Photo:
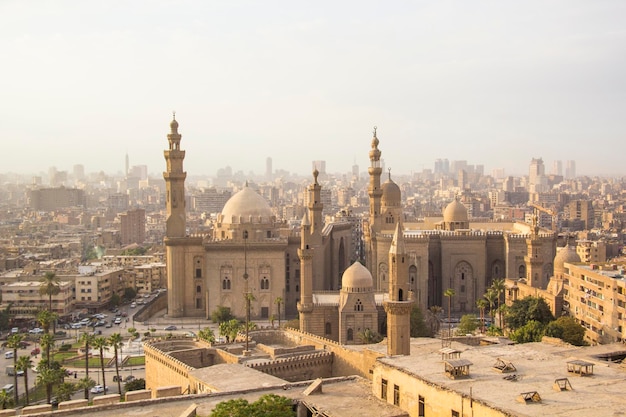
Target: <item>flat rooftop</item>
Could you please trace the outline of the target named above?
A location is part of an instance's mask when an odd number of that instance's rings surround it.
[[[461,352],[460,358],[472,362],[468,378],[450,379],[444,372],[444,362],[440,351],[442,347],[440,339],[411,339],[411,356],[381,357],[381,362],[400,369],[421,379],[457,392],[483,402],[498,409],[505,410],[517,416],[535,416],[539,415],[572,417],[613,416],[626,410],[626,371],[621,365],[599,359],[596,355],[626,350],[624,344],[603,345],[591,347],[580,347],[542,343],[503,345],[472,346],[453,341],[450,347]],[[567,363],[577,360],[593,364],[593,375],[579,376],[568,372]],[[527,405],[516,400],[521,393],[537,391],[542,399],[541,403]],[[500,373],[492,367],[498,359],[512,363],[517,368],[513,373]],[[558,378],[568,378],[573,390],[560,392],[553,389],[553,385]],[[385,345],[373,345],[374,350],[384,353]],[[504,379],[513,374],[518,377],[514,380]]]

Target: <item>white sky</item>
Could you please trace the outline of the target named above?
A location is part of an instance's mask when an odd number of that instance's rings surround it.
[[[487,173],[500,166],[509,174],[527,174],[531,157],[542,157],[550,173],[553,159],[576,160],[578,174],[625,175],[626,121],[626,4],[623,0],[429,1],[201,1],[117,0],[86,1],[0,0],[0,131],[4,143],[0,172],[31,173],[45,171],[51,166],[70,171],[75,163],[84,163],[86,171],[122,172],[127,151],[132,165],[146,164],[153,174],[165,170],[163,155],[172,110],[176,110],[186,152],[185,168],[189,175],[213,174],[228,164],[235,170],[265,172],[265,157],[272,156],[274,168],[308,175],[312,160],[327,160],[327,172],[347,172],[354,163],[366,170],[372,129],[376,124],[385,163],[398,175],[433,167],[436,157],[484,165]]]

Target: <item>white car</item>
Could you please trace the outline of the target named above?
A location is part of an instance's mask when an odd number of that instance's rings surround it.
[[[101,385],[97,385],[92,388],[91,388],[90,392],[94,394],[103,393],[105,392],[105,388]],[[108,391],[108,387],[106,387],[106,391]]]
[[[33,334],[40,334],[44,333],[44,330],[40,328],[34,328],[28,331],[30,332],[28,333]]]

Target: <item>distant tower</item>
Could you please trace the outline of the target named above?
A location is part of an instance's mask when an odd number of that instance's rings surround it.
[[[576,164],[574,160],[568,160],[566,166],[566,170],[565,175],[566,179],[574,179],[576,176]]]
[[[189,243],[186,237],[186,222],[184,185],[186,174],[183,170],[183,162],[186,152],[180,149],[181,136],[178,132],[178,123],[174,117],[170,125],[171,131],[167,136],[169,144],[169,149],[164,151],[164,155],[166,162],[166,170],[163,174],[166,185],[166,210],[167,214],[166,225],[166,235],[165,239],[168,289],[168,317],[180,317],[184,316],[185,289],[184,285],[185,269],[185,245]]]
[[[378,149],[379,141],[377,137],[377,128],[374,126],[373,137],[371,143],[371,149],[369,152],[370,166],[368,167],[369,179],[368,193],[369,197],[369,230],[364,231],[365,233],[367,257],[366,255],[367,267],[372,273],[375,283],[377,278],[377,267],[374,262],[377,257],[376,243],[375,245],[376,234],[381,230],[381,201],[383,192],[381,186],[381,177],[382,169],[380,160],[382,152]]]
[[[130,167],[129,162],[129,157],[128,153],[126,153],[125,158],[125,177],[128,177],[129,175],[129,171]]]
[[[409,260],[406,251],[401,222],[398,221],[389,252],[389,289],[388,300],[384,302],[384,308],[387,315],[387,355],[410,355],[410,314],[413,303],[412,294],[409,293],[410,286],[408,273],[409,265]]]
[[[308,210],[306,210],[301,223],[301,245],[298,251],[301,267],[300,283],[301,293],[301,298],[297,305],[298,313],[299,311],[300,331],[311,333],[312,329],[311,317],[313,309],[312,290],[312,286],[313,272],[312,268],[313,250],[310,243],[311,228],[311,224],[309,220]]]
[[[271,181],[273,176],[272,159],[271,157],[267,157],[266,160],[266,170],[265,175],[267,180],[270,181]]]

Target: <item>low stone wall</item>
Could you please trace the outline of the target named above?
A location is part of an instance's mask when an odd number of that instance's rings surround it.
[[[143,390],[139,390],[126,392],[125,397],[125,402],[144,400],[153,398],[152,397],[152,391],[150,390],[145,389]]]
[[[144,305],[135,313],[134,318],[135,321],[145,321],[152,317],[157,313],[162,310],[167,309],[167,293],[163,292],[155,297],[149,304]]]
[[[159,398],[175,396],[180,396],[182,391],[182,390],[181,386],[166,386],[164,387],[159,387],[154,390],[153,389],[152,395],[153,393],[153,398]]]
[[[48,404],[42,404],[44,405],[39,405],[24,407],[21,411],[21,415],[28,415],[44,413],[53,411],[52,410],[52,405]]]
[[[0,410],[0,417],[11,417],[16,415],[16,410],[14,409],[9,409],[7,410]]]
[[[83,407],[87,407],[88,405],[88,400],[86,399],[78,399],[76,400],[64,401],[59,403],[58,408],[60,410],[70,410]]]
[[[195,417],[196,415],[196,410],[198,405],[194,403],[195,404],[192,404],[179,415],[178,417]]]
[[[118,394],[109,394],[107,395],[97,396],[93,398],[93,405],[96,406],[107,405],[117,403],[120,401],[120,395]]]

